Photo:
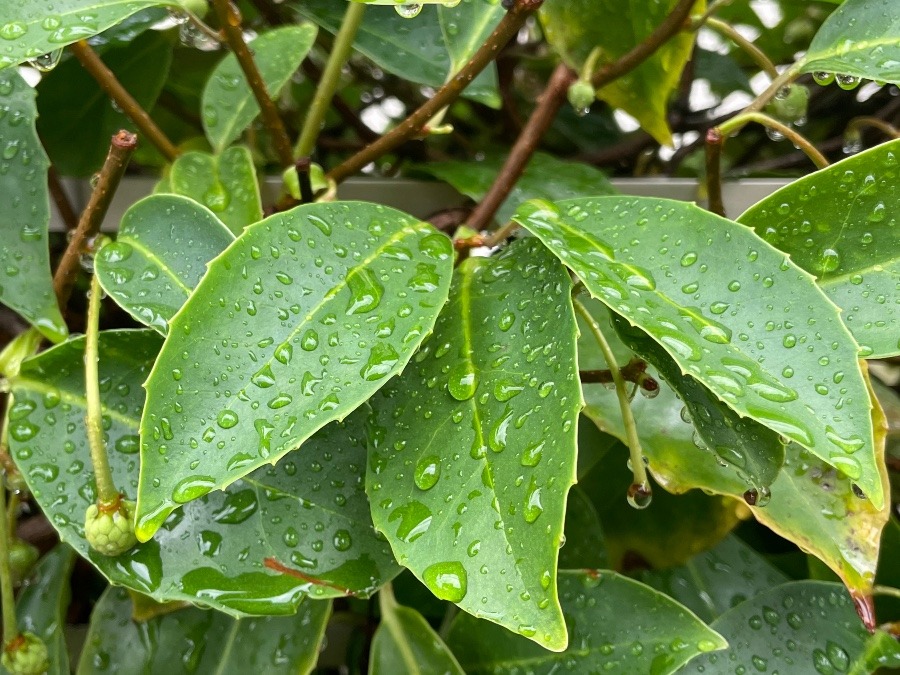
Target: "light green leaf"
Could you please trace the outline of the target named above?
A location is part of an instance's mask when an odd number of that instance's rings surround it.
[[[5,68],[62,48],[67,45],[93,36],[115,25],[126,18],[148,7],[165,6],[179,6],[179,0],[57,0],[51,4],[29,0],[5,0],[0,8],[0,69]]]
[[[401,377],[371,401],[374,411],[369,427],[370,458],[367,482],[376,527],[386,535],[398,560],[420,578],[437,597],[455,602],[460,608],[525,634],[550,650],[565,649],[566,636],[554,586],[558,548],[562,536],[566,493],[574,481],[576,420],[581,401],[575,358],[575,323],[570,299],[571,283],[566,271],[537,240],[521,240],[492,258],[468,258],[458,269],[448,305],[441,314],[434,333]]]
[[[245,227],[262,219],[263,215],[259,186],[250,150],[242,146],[234,146],[226,149],[220,154],[212,154],[196,151],[184,153],[175,160],[164,184],[157,188],[157,192],[169,192],[186,196],[207,207],[236,235],[240,235]]]
[[[39,329],[48,339],[58,342],[67,336],[67,327],[60,313],[53,287],[49,261],[48,230],[50,212],[47,172],[49,162],[35,131],[36,108],[34,92],[13,68],[0,73],[0,136],[3,146],[0,156],[0,202],[4,205],[0,223],[0,262],[4,270],[0,291],[0,301],[20,314]]]
[[[616,194],[604,173],[587,164],[561,160],[551,155],[538,152],[531,159],[522,176],[516,183],[509,196],[498,210],[496,220],[502,223],[508,222],[517,208],[528,199],[539,198],[554,201],[587,195]],[[497,155],[481,161],[466,161],[432,162],[417,166],[418,169],[448,183],[459,191],[477,202],[483,198],[499,174],[505,158]]]
[[[234,55],[229,53],[214,70],[203,91],[201,107],[204,130],[213,148],[220,152],[241,134],[260,112],[259,106]],[[255,61],[270,96],[275,97],[298,68],[315,41],[317,29],[313,24],[305,23],[273,29],[260,35],[250,43]]]
[[[547,39],[568,65],[579,72],[595,47],[603,50],[597,67],[612,63],[645,40],[676,6],[677,0],[652,1],[630,0],[615,3],[592,0],[567,0],[563,2],[548,2],[541,7],[540,15]],[[681,31],[635,69],[597,92],[598,97],[634,116],[645,130],[662,144],[671,144],[672,140],[667,120],[668,101],[680,81],[682,71],[690,58],[695,35],[690,31]],[[702,12],[705,7],[705,0],[698,0],[694,10]]]
[[[137,202],[128,209],[123,217],[116,240],[103,246],[95,257],[95,270],[104,289],[113,299],[139,322],[152,328],[164,335],[168,332],[168,322],[184,303],[206,270],[206,264],[234,241],[234,236],[208,209],[187,198],[173,195],[152,195]]]
[[[141,478],[137,504],[137,530],[140,539],[148,540],[172,510],[216,488],[222,488],[260,466],[277,461],[327,423],[345,417],[401,370],[431,329],[447,296],[453,264],[450,239],[405,213],[360,201],[304,205],[252,225],[216,259],[181,311],[171,320],[168,338],[147,383],[148,398],[141,425]]]
[[[727,642],[689,611],[668,597],[638,582],[610,571],[560,571],[559,580],[560,595],[570,632],[570,649],[561,653],[547,652],[537,645],[496,626],[463,614],[454,621],[447,641],[469,675],[513,675],[525,667],[534,675],[547,675],[565,670],[574,672],[633,673],[652,673],[662,675],[673,672],[698,654],[726,648]]]
[[[741,603],[787,581],[787,577],[734,535],[730,535],[713,549],[699,554],[680,567],[646,572],[642,578],[643,582],[655,588],[694,611],[703,620],[709,622]]]
[[[70,578],[76,557],[73,550],[65,544],[59,544],[41,560],[33,577],[23,590],[16,603],[16,612],[19,630],[31,632],[42,638],[48,648],[50,667],[47,675],[68,675],[70,671],[69,666],[69,657],[64,632],[70,597]],[[0,673],[6,674],[7,670],[0,666]]]
[[[828,17],[814,37],[805,56],[800,61],[801,71],[834,73],[900,84],[900,16],[893,0],[847,0]]]
[[[535,200],[522,205],[514,219],[542,239],[581,279],[591,294],[663,345],[685,373],[697,379],[741,416],[748,416],[800,444],[856,481],[878,509],[885,503],[877,462],[870,413],[870,403],[857,358],[858,347],[841,321],[837,309],[816,286],[812,277],[745,227],[687,203],[651,198],[599,197],[553,203]]]
[[[304,445],[303,451],[273,467],[265,466],[225,490],[197,499],[171,516],[153,539],[114,559],[92,552],[83,536],[84,511],[96,498],[84,421],[86,409],[83,369],[84,338],[75,339],[27,361],[12,386],[16,401],[10,411],[10,450],[39,506],[63,538],[112,582],[144,593],[159,601],[198,601],[236,616],[247,614],[292,614],[306,593],[318,598],[370,594],[400,571],[386,543],[375,534],[363,485],[366,456],[363,425],[365,412],[324,428]],[[102,332],[100,336],[100,374],[106,439],[112,472],[117,487],[130,497],[136,492],[138,473],[138,428],[145,397],[141,386],[153,364],[162,339],[151,330]]]
[[[747,672],[787,672],[798,675],[830,673],[850,673],[857,675],[874,672],[880,667],[891,668],[900,667],[900,643],[881,631],[870,635],[856,614],[851,598],[839,584],[816,581],[798,581],[785,584],[758,595],[720,616],[711,626],[729,641],[729,648],[723,652],[705,655],[689,664],[682,672],[708,675],[731,674],[737,669]]]
[[[78,675],[89,675],[106,672],[111,664],[121,673],[138,675],[144,673],[294,673],[307,675],[315,668],[331,610],[331,602],[309,600],[302,603],[296,615],[289,617],[271,617],[248,619],[235,619],[219,613],[195,608],[182,609],[138,623],[131,619],[132,601],[124,589],[111,587],[106,590],[93,610],[91,622],[79,664]]]
[[[843,310],[842,319],[861,346],[861,355],[870,358],[881,358],[900,354],[900,221],[900,140],[894,140],[863,152],[793,182],[752,207],[738,219],[775,247],[789,254],[793,262],[816,276],[818,284],[829,298]]]

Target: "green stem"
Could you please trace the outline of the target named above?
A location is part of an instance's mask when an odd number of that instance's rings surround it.
[[[900,599],[900,589],[888,586],[878,585],[873,587],[872,592],[873,595],[877,595],[888,596]]]
[[[11,492],[9,498],[6,509],[7,525],[8,530],[7,531],[11,541],[16,540],[17,522],[18,510],[20,503],[19,495],[15,492]]]
[[[314,98],[308,112],[298,141],[294,149],[294,157],[299,158],[308,157],[313,151],[325,117],[339,83],[342,69],[352,50],[353,43],[367,6],[363,3],[351,2],[348,6],[324,71],[317,87]]]
[[[705,22],[708,27],[728,38],[751,57],[763,71],[765,71],[773,80],[778,78],[779,74],[775,66],[762,50],[744,36],[732,26],[726,22],[713,17],[708,17]]]
[[[400,653],[403,662],[409,666],[408,672],[418,672],[417,660],[407,640],[404,632],[396,616],[396,610],[399,605],[394,597],[391,582],[382,587],[378,594],[381,619],[384,625],[392,635]]]
[[[602,352],[613,380],[625,428],[635,483],[644,486],[649,484],[641,446],[636,424],[631,407],[626,383],[610,346],[597,322],[584,305],[577,299],[573,299],[574,308],[588,326]]]
[[[744,111],[746,113],[761,111],[769,101],[785,86],[789,84],[799,75],[800,63],[795,63],[783,72],[770,83],[769,87],[758,96],[754,100]]]
[[[89,303],[88,308],[84,358],[87,411],[85,422],[98,494],[98,503],[103,504],[115,503],[119,495],[114,483],[109,464],[103,435],[102,418],[102,410],[99,385],[99,351],[98,347],[99,337],[99,315],[102,292],[97,275],[93,274],[91,281]]]
[[[0,522],[0,594],[2,602],[3,634],[4,645],[18,636],[18,631],[12,581],[9,563],[9,549],[10,541],[6,517],[1,517]],[[6,504],[6,488],[0,484],[0,503]]]
[[[718,130],[723,137],[740,130],[748,123],[754,122],[775,130],[787,138],[803,151],[819,169],[829,166],[829,162],[808,139],[791,127],[765,114],[758,112],[749,112],[749,107],[745,112],[741,113],[719,125]]]

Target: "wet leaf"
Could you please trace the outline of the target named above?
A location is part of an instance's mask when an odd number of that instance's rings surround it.
[[[74,550],[64,544],[59,544],[41,560],[31,581],[22,591],[16,603],[16,612],[19,630],[32,632],[42,638],[48,648],[50,667],[47,673],[51,675],[69,675],[69,657],[63,630],[65,626],[70,597],[70,578],[75,560]],[[7,673],[6,669],[0,667],[0,673]]]
[[[188,198],[172,195],[152,195],[133,204],[123,216],[116,240],[103,246],[95,257],[95,270],[105,291],[139,322],[165,335],[168,330],[168,322],[184,303],[205,272],[207,263],[231,243],[234,237],[212,212]]]
[[[828,17],[814,37],[805,56],[800,61],[802,72],[816,72],[835,73],[856,78],[864,78],[887,82],[900,83],[900,17],[892,0],[847,0]]]
[[[566,635],[556,598],[555,575],[558,548],[562,535],[566,494],[575,477],[576,420],[581,401],[575,361],[575,324],[570,299],[571,283],[565,270],[535,238],[519,241],[492,258],[469,258],[458,268],[449,303],[440,316],[435,331],[404,375],[371,400],[374,411],[369,427],[370,457],[367,482],[376,527],[385,533],[398,560],[416,574],[438,598],[455,602],[461,609],[498,622],[556,651],[566,647]]]
[[[262,219],[263,215],[259,187],[251,154],[243,145],[226,148],[221,154],[212,154],[196,151],[184,153],[173,163],[163,191],[187,196],[206,206],[236,235],[240,235],[245,227]]]
[[[514,218],[543,240],[581,279],[591,294],[660,343],[685,373],[697,379],[741,416],[748,416],[805,447],[855,480],[879,509],[885,501],[876,459],[869,401],[857,358],[857,347],[834,306],[816,286],[812,277],[745,227],[686,203],[650,198],[599,197],[553,203],[536,200],[523,205]]]
[[[10,450],[39,505],[62,537],[112,582],[145,593],[160,602],[198,601],[231,614],[292,614],[306,593],[323,598],[352,594],[368,595],[399,572],[388,545],[374,534],[363,484],[365,467],[364,412],[321,430],[304,445],[302,452],[283,460],[278,467],[265,466],[225,490],[195,500],[171,516],[153,539],[114,559],[90,551],[82,532],[85,509],[96,497],[84,422],[83,338],[77,338],[27,361],[13,384],[15,403],[10,412]],[[108,452],[115,483],[129,498],[134,496],[138,481],[138,430],[144,395],[141,386],[153,364],[162,339],[152,330],[103,332],[100,336],[100,378]]]
[[[130,16],[148,7],[168,6],[179,6],[178,0],[57,0],[51,4],[36,2],[32,0],[4,0],[0,11],[0,69],[5,68],[62,48],[67,45],[93,36],[113,26]]]
[[[785,584],[758,595],[720,616],[711,626],[729,641],[729,647],[726,651],[702,656],[683,669],[685,673],[701,672],[706,675],[732,673],[739,669],[743,672],[781,672],[818,674],[827,673],[870,673],[880,668],[900,667],[900,643],[881,631],[870,635],[856,614],[851,598],[839,584],[815,581],[799,581]]]
[[[39,329],[48,339],[58,342],[67,336],[67,327],[60,313],[53,287],[49,261],[48,234],[50,211],[47,171],[49,162],[35,131],[36,108],[34,91],[13,68],[0,73],[0,147],[0,202],[5,213],[0,221],[0,261],[3,271],[0,287],[0,301],[20,314]]]
[[[234,55],[229,52],[214,70],[203,91],[201,108],[203,126],[210,143],[216,151],[221,152],[233,141],[238,138],[260,112],[259,106]],[[258,36],[249,45],[269,95],[275,97],[296,71],[315,41],[317,29],[313,24],[304,23],[270,30]]]
[[[517,207],[528,199],[540,198],[552,201],[573,198],[586,194],[614,194],[616,191],[609,182],[605,174],[591,165],[561,160],[551,155],[539,152],[534,155],[502,206],[498,209],[496,220],[501,223],[508,223]],[[448,183],[462,193],[476,201],[481,201],[499,173],[505,157],[495,156],[478,162],[465,161],[431,162],[418,166],[420,170]]]
[[[78,669],[79,675],[107,672],[111,665],[123,673],[299,673],[305,675],[312,672],[316,664],[331,610],[331,602],[306,600],[294,616],[235,619],[219,613],[190,608],[163,615],[139,624],[131,619],[132,603],[125,589],[110,587],[104,592],[94,610]]]
[[[148,540],[172,510],[284,456],[329,422],[345,417],[401,370],[429,332],[447,296],[452,268],[452,249],[449,239],[415,218],[389,208],[361,202],[336,202],[301,206],[252,225],[214,262],[181,311],[173,318],[165,345],[147,382],[148,399],[141,425],[141,478],[137,504],[138,538]]]
[[[750,208],[739,219],[772,245],[790,255],[793,262],[817,277],[818,284],[830,299],[843,310],[841,317],[862,348],[861,355],[872,359],[900,354],[900,305],[895,301],[900,288],[900,232],[897,222],[900,217],[900,139],[875,147],[797,180]]]
[[[580,72],[592,51],[598,46],[602,51],[597,68],[615,61],[639,44],[663,21],[677,4],[676,0],[657,2],[638,0],[617,3],[597,2],[593,0],[568,0],[564,2],[547,2],[541,7],[540,16],[548,41],[569,66]],[[636,69],[596,92],[599,98],[635,117],[641,123],[641,127],[662,144],[672,144],[671,134],[666,117],[668,101],[680,81],[682,71],[690,58],[693,46],[693,33],[683,30],[668,41]],[[695,10],[702,12],[705,6],[704,0],[698,0]]]
[[[682,665],[703,652],[723,649],[728,645],[723,638],[705,625],[688,610],[666,596],[638,582],[610,571],[560,571],[559,580],[560,595],[570,634],[570,649],[561,653],[547,652],[537,645],[492,624],[461,613],[455,620],[447,640],[468,675],[498,675],[518,673],[524,663],[534,675],[555,673],[565,669],[575,672],[631,673],[652,673],[662,675],[676,671]]]
[[[788,581],[787,577],[734,535],[730,535],[713,549],[699,554],[681,566],[673,569],[646,572],[641,580],[689,608],[705,621],[709,622],[736,606],[772,588]]]

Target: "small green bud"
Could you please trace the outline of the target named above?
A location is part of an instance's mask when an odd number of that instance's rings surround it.
[[[6,488],[11,492],[19,494],[28,493],[28,487],[21,473],[15,470],[5,472],[4,476]]]
[[[188,12],[202,19],[205,17],[208,11],[209,7],[207,0],[179,0],[179,4]]]
[[[112,504],[93,504],[86,510],[85,525],[85,536],[91,548],[104,555],[112,557],[117,556],[127,551],[137,544],[137,540],[134,530],[134,520],[135,502],[121,498]]]
[[[28,577],[39,557],[39,550],[32,545],[24,541],[16,539],[12,542],[9,548],[8,554],[11,574],[14,585],[19,585]]]
[[[48,649],[43,640],[33,633],[27,632],[19,635],[8,642],[4,645],[2,659],[0,659],[4,668],[13,675],[40,675],[47,672],[50,666],[49,661]]]
[[[578,114],[585,115],[596,98],[596,93],[594,87],[590,82],[583,80],[579,80],[571,85],[568,90],[568,100]]]
[[[806,86],[798,84],[792,84],[783,87],[766,107],[767,112],[778,119],[788,123],[795,123],[805,119],[807,115],[810,93]]]

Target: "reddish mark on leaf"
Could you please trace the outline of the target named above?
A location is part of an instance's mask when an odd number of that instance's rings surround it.
[[[595,569],[586,569],[588,568],[582,570],[586,576],[590,577],[590,578],[595,580],[600,578],[601,574],[599,570]]]
[[[851,591],[851,595],[856,611],[866,628],[870,633],[874,633],[877,624],[875,612],[874,601],[872,596],[858,591]]]
[[[322,579],[305,574],[295,569],[287,567],[272,557],[264,558],[264,566],[269,569],[301,580],[314,585],[330,588],[339,592],[346,596],[352,596],[353,592],[348,589],[339,586]]]

